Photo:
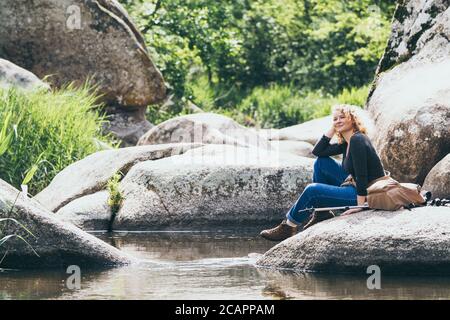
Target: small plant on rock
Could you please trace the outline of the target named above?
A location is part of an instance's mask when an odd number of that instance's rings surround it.
[[[109,231],[112,231],[112,224],[114,220],[116,215],[120,208],[124,199],[123,195],[119,188],[119,183],[123,176],[124,175],[120,172],[116,172],[110,179],[107,184],[107,189],[109,193],[108,204],[110,206],[112,215],[110,222]]]

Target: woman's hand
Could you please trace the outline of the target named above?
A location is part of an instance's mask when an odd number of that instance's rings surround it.
[[[367,205],[367,197],[365,196],[361,196],[357,195],[357,205],[359,206],[363,206]],[[362,208],[352,208],[354,209],[350,209],[341,214],[341,216],[349,215],[354,213],[359,212],[363,210]]]
[[[334,135],[336,131],[335,130],[334,123],[331,128],[329,130],[325,135],[329,138],[331,139]]]
[[[353,214],[357,212],[359,212],[363,210],[362,208],[352,208],[354,209],[350,209],[341,214],[341,216],[344,216]]]

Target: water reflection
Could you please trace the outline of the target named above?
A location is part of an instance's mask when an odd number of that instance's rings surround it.
[[[0,273],[0,299],[53,299],[57,298],[66,291],[70,291],[66,287],[65,282],[68,276],[63,270],[37,271],[2,270]]]
[[[392,299],[450,299],[450,278],[440,277],[382,277],[382,290],[368,290],[366,284],[367,277],[361,276],[302,273],[255,268],[254,263],[259,255],[268,250],[273,244],[256,236],[258,231],[235,230],[235,231],[194,232],[133,233],[95,234],[99,237],[126,252],[142,259],[141,263],[120,268],[105,270],[82,270],[81,290],[72,291],[66,288],[65,283],[68,276],[64,270],[31,272],[27,271],[0,271],[0,299]]]
[[[368,289],[366,284],[367,278],[359,275],[307,273],[300,273],[289,271],[280,271],[264,269],[258,269],[259,277],[266,279],[266,285],[263,290],[262,294],[269,297],[285,299],[450,299],[450,278],[446,277],[439,277],[431,276],[427,277],[399,276],[381,276],[381,290],[372,290]]]
[[[256,233],[249,230],[236,235],[236,231],[224,231],[219,233],[213,232],[161,232],[139,233],[116,233],[112,237],[102,234],[97,236],[120,249],[128,252],[139,258],[151,260],[166,261],[189,261],[212,258],[223,258],[246,257],[252,252],[263,253],[273,246],[273,244],[258,237]]]

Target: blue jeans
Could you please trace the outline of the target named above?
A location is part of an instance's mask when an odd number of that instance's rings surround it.
[[[313,182],[306,187],[296,202],[287,213],[286,218],[296,224],[303,224],[310,216],[310,212],[300,210],[313,207],[314,208],[340,206],[353,206],[357,205],[357,192],[354,186],[347,186],[339,187],[348,175],[337,161],[329,157],[318,157],[314,163]]]

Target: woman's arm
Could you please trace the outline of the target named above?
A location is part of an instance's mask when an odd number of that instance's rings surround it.
[[[354,172],[354,176],[356,184],[357,194],[359,198],[358,201],[358,206],[361,200],[367,196],[368,179],[367,156],[367,150],[365,141],[365,137],[361,135],[353,135],[350,141],[350,152],[352,156],[352,163]]]
[[[341,154],[344,152],[344,148],[345,148],[344,144],[331,144],[329,143],[335,132],[333,127],[327,133],[323,135],[319,141],[317,142],[312,151],[312,154],[318,157],[325,156],[329,156]]]
[[[367,201],[367,196],[363,196],[357,195],[357,205],[359,206],[363,206]]]
[[[367,150],[365,146],[364,137],[360,136],[352,136],[350,144],[350,152],[352,155],[352,162],[355,174],[356,187],[357,191],[357,205],[362,206],[366,204],[367,200],[368,171],[367,168]],[[344,212],[342,216],[351,214],[362,211],[364,209],[356,208],[354,209],[350,209]]]

